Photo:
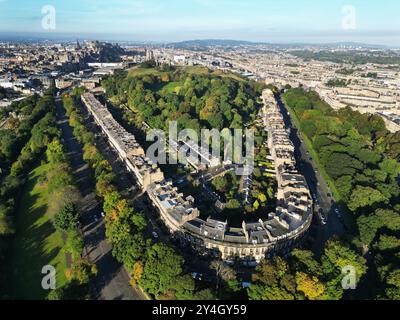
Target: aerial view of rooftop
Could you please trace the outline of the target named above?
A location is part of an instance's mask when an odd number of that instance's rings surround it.
[[[277,301],[367,301],[400,300],[400,26],[398,1],[333,1],[150,0],[78,1],[0,0],[0,301],[52,301],[129,300],[150,315],[182,317],[227,315],[246,319],[259,307],[261,311]]]

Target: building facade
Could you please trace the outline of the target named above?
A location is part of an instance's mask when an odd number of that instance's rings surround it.
[[[264,105],[263,116],[268,134],[270,147],[274,161],[278,185],[278,201],[276,211],[268,214],[262,219],[255,223],[243,223],[241,227],[230,227],[227,221],[220,221],[209,218],[203,220],[199,211],[195,206],[195,199],[191,196],[186,197],[178,191],[171,181],[166,181],[163,174],[158,166],[145,157],[145,153],[132,134],[128,133],[112,116],[107,107],[102,105],[91,93],[82,95],[82,101],[92,115],[127,168],[136,178],[142,188],[148,195],[153,205],[158,211],[163,222],[170,232],[181,239],[190,243],[194,249],[212,251],[224,260],[233,260],[237,258],[255,264],[266,257],[270,257],[276,254],[287,254],[304,238],[311,224],[313,216],[312,201],[309,190],[304,177],[297,172],[294,157],[294,148],[272,92],[267,90],[263,95]]]

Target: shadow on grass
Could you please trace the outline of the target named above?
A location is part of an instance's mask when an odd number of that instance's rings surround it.
[[[30,175],[27,183],[22,193],[17,212],[16,221],[16,228],[17,232],[13,241],[12,250],[12,258],[10,262],[11,269],[9,283],[12,297],[16,299],[45,299],[48,293],[41,286],[42,279],[45,275],[42,274],[42,268],[47,265],[51,265],[57,269],[57,286],[62,285],[65,280],[64,270],[66,266],[65,255],[62,251],[63,242],[62,235],[55,230],[46,213],[48,196],[45,186],[40,185],[39,180],[40,174],[46,170],[46,166],[42,166],[35,169]]]

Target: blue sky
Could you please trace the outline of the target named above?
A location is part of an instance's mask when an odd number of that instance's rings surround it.
[[[43,0],[0,0],[0,32],[47,32],[40,27],[43,16],[41,10],[44,5],[53,5],[56,10],[56,30],[51,33],[86,34],[102,34],[113,35],[130,40],[171,41],[191,39],[218,38],[276,42],[319,42],[358,41],[371,43],[400,45],[400,2],[396,0],[290,0],[283,1],[273,0]],[[346,5],[353,5],[356,11],[356,30],[343,30],[342,25],[343,16],[342,9]]]

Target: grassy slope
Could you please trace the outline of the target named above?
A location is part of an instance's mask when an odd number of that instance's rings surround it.
[[[13,243],[13,255],[11,263],[12,268],[11,283],[14,298],[21,299],[43,299],[47,296],[48,292],[43,290],[41,286],[42,276],[41,271],[43,266],[47,265],[51,265],[55,267],[57,271],[57,287],[60,287],[66,283],[65,273],[66,265],[65,253],[61,250],[63,246],[63,239],[61,234],[54,229],[46,213],[48,196],[46,186],[40,184],[38,180],[41,174],[46,171],[48,165],[42,165],[31,172],[23,191],[18,210],[16,220],[16,227],[17,233]]]
[[[183,69],[187,74],[194,75],[212,75],[222,77],[228,77],[238,81],[245,81],[245,79],[235,74],[230,72],[226,73],[219,70],[211,70],[205,67],[199,66],[188,66],[186,67],[178,67],[179,69]],[[142,77],[147,75],[160,76],[168,72],[162,72],[157,70],[153,68],[145,68],[135,67],[130,69],[128,73],[128,77]]]
[[[201,66],[190,66],[186,67],[183,67],[186,73],[193,75],[211,75],[219,77],[227,77],[237,81],[241,81],[241,82],[245,81],[245,79],[231,72],[224,72],[221,70],[211,70],[205,67]]]
[[[154,69],[155,68],[145,68],[135,67],[131,69],[130,69],[128,73],[128,77],[136,77],[150,75],[158,76],[162,75],[162,72],[159,71]]]

